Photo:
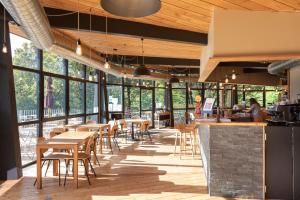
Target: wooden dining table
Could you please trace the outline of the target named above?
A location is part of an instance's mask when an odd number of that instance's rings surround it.
[[[80,127],[85,127],[92,130],[96,130],[99,131],[100,145],[99,151],[101,155],[102,154],[103,138],[103,130],[106,129],[107,129],[108,144],[111,150],[112,153],[111,139],[110,141],[111,129],[111,128],[110,124],[83,124],[85,125],[80,125]]]
[[[148,120],[142,119],[125,119],[126,123],[131,123],[131,134],[132,140],[136,139],[134,137],[134,125],[137,124],[135,125],[140,124]]]
[[[90,132],[80,131],[80,132],[68,131],[49,139],[42,143],[38,143],[36,146],[37,165],[36,166],[37,178],[37,182],[36,186],[38,189],[42,189],[42,169],[41,165],[42,159],[42,150],[48,149],[52,149],[56,151],[59,150],[72,149],[74,162],[73,177],[74,175],[74,182],[77,188],[78,188],[78,152],[79,146],[84,144],[89,138],[91,136],[96,133],[92,132]],[[53,175],[57,175],[58,171],[57,162],[53,162]]]

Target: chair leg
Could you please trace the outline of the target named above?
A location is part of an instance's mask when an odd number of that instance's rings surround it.
[[[45,159],[42,163],[41,168],[43,168],[43,164],[44,165],[46,161]],[[37,180],[37,179],[36,177],[34,184],[35,187]]]
[[[87,159],[90,165],[91,169],[95,176],[96,177],[97,176],[93,167],[90,161],[90,159]]]
[[[88,180],[89,185],[91,185],[89,177],[88,171],[86,167],[86,165],[84,165],[85,173]]]
[[[48,160],[47,168],[46,169],[44,177],[45,176],[46,177],[47,172],[51,163],[51,160]]]
[[[59,181],[59,187],[61,185],[60,178],[60,160],[58,158],[58,167]]]
[[[152,143],[152,139],[151,135],[149,131],[147,131],[147,133],[149,137],[151,143]]]
[[[93,151],[96,159],[96,161],[100,168],[100,163],[96,153],[96,152],[95,148]]]
[[[70,160],[67,160],[66,165],[66,171],[64,181],[64,187],[66,183],[66,178],[68,174],[68,169]]]
[[[115,137],[113,137],[113,140],[119,151],[121,151],[117,141]]]
[[[178,138],[178,132],[176,130],[176,135],[174,147],[174,154],[176,155],[177,142]]]

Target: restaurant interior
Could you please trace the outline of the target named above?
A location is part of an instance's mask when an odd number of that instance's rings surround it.
[[[294,0],[87,0],[0,0],[0,131],[0,199],[88,199],[92,200],[105,199],[185,199],[190,200],[207,199],[300,199],[300,12],[300,1]]]

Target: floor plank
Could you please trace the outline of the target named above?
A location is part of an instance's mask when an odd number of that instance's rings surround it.
[[[70,178],[68,178],[66,187],[58,186],[58,178],[51,176],[52,172],[49,170],[47,177],[43,177],[43,190],[37,190],[33,185],[35,178],[35,165],[24,169],[24,177],[18,181],[12,182],[6,181],[0,185],[0,199],[24,199],[29,200],[44,199],[51,200],[49,199],[96,200],[105,199],[112,200],[116,200],[120,199],[124,200],[173,199],[187,199],[191,200],[202,199],[226,199],[224,198],[210,197],[208,194],[205,177],[200,156],[196,155],[194,158],[190,155],[183,156],[181,161],[179,157],[173,154],[174,148],[174,131],[170,129],[162,129],[153,133],[153,143],[129,142],[126,144],[122,141],[120,153],[115,148],[113,156],[106,152],[102,155],[98,155],[102,167],[94,166],[98,177],[91,176],[91,186],[89,186],[87,181],[83,175],[83,167],[79,166],[80,170],[79,189],[75,189]],[[63,166],[61,171],[64,172]]]

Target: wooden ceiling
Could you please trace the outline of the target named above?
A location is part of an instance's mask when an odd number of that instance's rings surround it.
[[[200,33],[207,33],[212,16],[214,8],[237,10],[270,11],[275,12],[279,11],[296,12],[300,11],[300,0],[162,0],[162,6],[160,11],[151,16],[140,18],[125,18],[112,15],[103,10],[100,5],[100,0],[39,0],[42,6],[47,7],[72,11],[79,11],[84,13],[137,22],[159,26],[184,30]],[[108,35],[107,40],[104,34],[97,32],[92,33],[81,31],[80,36],[81,41],[102,53],[116,54],[125,55],[133,55],[140,56],[142,51],[140,38],[123,35]],[[160,39],[145,39],[144,44],[144,56],[173,58],[200,59],[203,44],[194,44],[182,42],[158,40]],[[59,30],[76,39],[78,35],[77,31],[64,29]],[[117,51],[112,50],[117,48]]]
[[[140,56],[142,55],[142,46],[141,39],[136,37],[129,37],[118,35],[107,35],[99,33],[79,32],[72,30],[58,29],[62,32],[74,38],[80,38],[87,45],[100,52],[111,54],[125,55]],[[159,40],[149,39],[144,39],[144,56],[155,57],[181,58],[196,59],[200,59],[202,47],[200,45],[183,43],[181,42],[175,42]]]
[[[162,6],[160,11],[153,15],[142,18],[124,18],[112,15],[104,11],[101,7],[99,3],[100,0],[39,0],[43,6],[75,11],[80,10],[80,12],[89,13],[92,7],[92,14],[133,21],[134,21],[162,26],[199,32],[208,32],[208,29],[212,14],[213,9],[216,7],[225,9],[240,10],[270,11],[283,11],[294,12],[300,10],[300,0],[162,0]],[[79,9],[78,6],[78,1],[79,3]]]

